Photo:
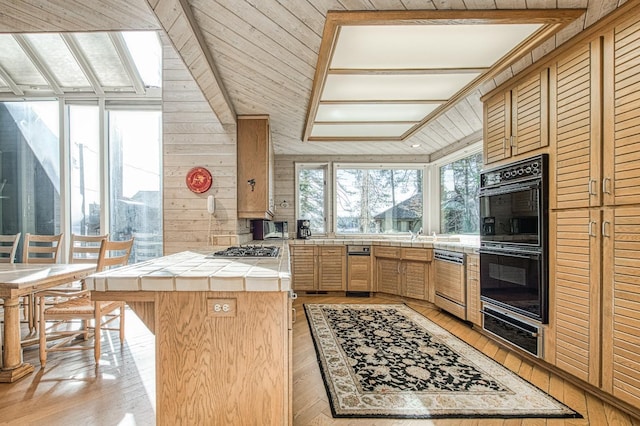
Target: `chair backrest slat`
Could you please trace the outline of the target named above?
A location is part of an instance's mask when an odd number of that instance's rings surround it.
[[[100,252],[100,259],[97,267],[97,271],[103,271],[103,270],[126,265],[130,256],[134,238],[124,241],[110,241],[106,239],[102,241]]]
[[[75,263],[98,264],[102,241],[108,239],[108,234],[104,235],[90,235],[92,236],[72,234],[69,255],[69,263]]]
[[[22,233],[18,233],[13,235],[0,235],[0,263],[14,263],[15,257],[21,234]]]
[[[33,263],[42,264],[57,263],[60,251],[62,247],[62,242],[63,234],[53,235],[40,235],[27,233],[25,234],[22,263]]]

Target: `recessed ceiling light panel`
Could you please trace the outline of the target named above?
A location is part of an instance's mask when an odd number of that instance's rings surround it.
[[[322,104],[318,107],[318,111],[316,117],[316,122],[328,122],[332,121],[337,122],[362,121],[412,121],[417,122],[421,120],[440,105],[439,103],[424,103],[406,104],[380,103],[378,104]]]
[[[324,90],[320,101],[331,100],[435,100],[447,99],[474,79],[479,74],[464,73],[462,74],[418,75],[341,75],[331,74],[327,76]]]

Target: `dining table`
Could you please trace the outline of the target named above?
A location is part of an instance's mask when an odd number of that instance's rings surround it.
[[[28,264],[16,263],[14,264],[0,264],[0,297],[3,301],[4,320],[2,328],[3,343],[2,350],[2,365],[0,369],[0,382],[9,383],[14,382],[33,372],[34,366],[23,361],[23,357],[21,341],[20,314],[20,297],[39,291],[47,289],[82,279],[94,272],[96,267],[92,264]]]

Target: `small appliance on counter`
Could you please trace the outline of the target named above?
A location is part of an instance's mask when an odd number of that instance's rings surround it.
[[[279,239],[284,239],[288,238],[288,222],[284,221],[272,221],[259,219],[261,220],[252,220],[251,223],[253,230],[253,239],[256,240]]]
[[[299,219],[301,220],[297,220],[297,238],[300,239],[307,239],[311,237],[310,225],[310,221],[307,219]]]

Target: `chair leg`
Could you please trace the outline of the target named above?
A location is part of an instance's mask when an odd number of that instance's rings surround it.
[[[101,332],[102,320],[101,322],[102,316],[101,311],[99,303],[94,302],[95,309],[94,340],[94,357],[96,365],[99,365],[100,356],[101,352]]]
[[[120,331],[119,329],[120,336],[120,341],[122,346],[124,344],[125,336],[125,306],[124,301],[120,306],[120,317],[119,322],[120,320]]]
[[[46,335],[46,323],[44,313],[45,306],[45,302],[44,297],[40,297],[38,305],[39,311],[39,355],[41,367],[44,368],[46,365],[47,358]]]

